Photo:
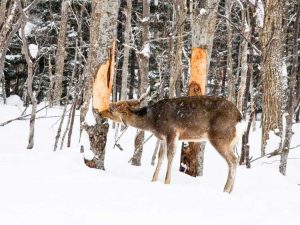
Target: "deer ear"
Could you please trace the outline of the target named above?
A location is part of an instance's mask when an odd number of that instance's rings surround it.
[[[131,100],[127,102],[129,107],[136,107],[134,108],[139,107],[140,103],[139,100]]]
[[[143,115],[147,114],[147,107],[137,108],[129,107],[129,111],[134,114],[138,116],[145,116]]]

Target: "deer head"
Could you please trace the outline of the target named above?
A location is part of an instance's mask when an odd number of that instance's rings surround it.
[[[101,116],[112,120],[116,122],[122,123],[126,125],[127,125],[125,121],[129,120],[132,116],[134,111],[140,108],[142,104],[148,95],[151,89],[147,89],[146,93],[142,94],[140,98],[137,100],[129,100],[121,101],[110,103],[108,109],[101,111],[100,114]]]

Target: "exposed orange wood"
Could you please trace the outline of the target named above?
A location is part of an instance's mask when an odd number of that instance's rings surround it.
[[[191,62],[190,74],[189,89],[189,94],[190,96],[199,95],[204,95],[205,93],[205,89],[207,77],[208,63],[208,58],[207,49],[203,48],[198,48],[194,47],[193,49],[192,47]]]
[[[101,64],[99,69],[94,80],[93,87],[93,107],[95,108],[100,112],[105,110],[109,108],[110,97],[112,90],[113,79],[114,75],[115,57],[115,46],[116,44],[114,40],[113,43],[110,53],[109,59],[103,64]]]

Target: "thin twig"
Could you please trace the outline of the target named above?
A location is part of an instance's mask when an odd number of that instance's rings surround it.
[[[153,136],[153,134],[151,134],[143,143],[143,145],[150,140]],[[132,156],[128,162],[129,163],[132,161],[133,157]],[[134,153],[137,149],[136,147],[134,150]]]
[[[120,139],[125,132],[127,130],[128,126],[126,126],[120,135],[116,140],[113,147],[114,149],[116,145],[117,147],[117,144]]]

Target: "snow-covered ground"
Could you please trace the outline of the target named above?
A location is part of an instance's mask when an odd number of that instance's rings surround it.
[[[193,178],[178,172],[180,154],[178,150],[172,173],[172,185],[163,185],[165,167],[161,172],[159,182],[154,183],[150,182],[154,168],[150,164],[156,140],[152,138],[146,143],[141,167],[131,166],[128,162],[133,153],[134,129],[128,129],[119,142],[125,151],[113,149],[113,139],[114,131],[110,129],[105,163],[106,171],[100,171],[86,167],[83,161],[83,156],[80,152],[79,133],[79,116],[76,120],[72,142],[72,147],[53,152],[54,139],[59,123],[59,117],[39,118],[36,122],[35,147],[31,150],[26,149],[29,127],[29,120],[16,121],[0,128],[0,224],[7,225],[67,225],[152,224],[194,224],[267,225],[293,225],[300,224],[300,148],[291,151],[286,178],[278,173],[279,158],[263,159],[254,162],[251,169],[246,169],[243,165],[238,168],[234,191],[230,195],[222,192],[227,174],[227,167],[225,162],[209,144],[206,148],[204,177]],[[0,123],[20,115],[23,109],[20,105],[12,106],[16,99],[9,105],[0,104]],[[251,134],[251,156],[259,156],[260,146],[260,129]],[[58,108],[41,111],[37,116],[60,116],[62,110]],[[300,124],[297,124],[292,146],[299,144]],[[87,145],[86,137],[83,137],[82,143]]]

